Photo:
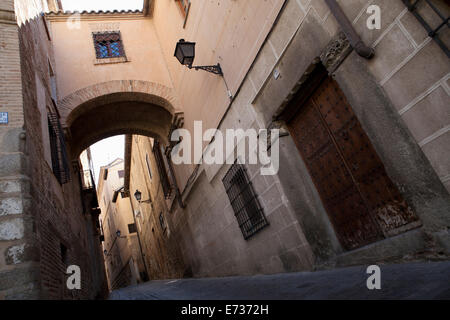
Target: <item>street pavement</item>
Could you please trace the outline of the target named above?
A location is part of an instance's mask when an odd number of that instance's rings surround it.
[[[354,299],[360,300],[373,299],[441,299],[450,300],[450,261],[443,262],[413,263],[386,265],[380,265],[381,271],[381,289],[368,290],[366,283],[371,274],[367,274],[367,266],[360,266],[323,271],[235,277],[168,280],[151,281],[146,283],[117,290],[111,293],[109,299],[114,300],[265,300]]]

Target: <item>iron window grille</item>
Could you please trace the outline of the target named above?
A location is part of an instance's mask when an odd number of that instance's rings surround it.
[[[429,37],[430,37],[438,44],[448,57],[450,57],[450,52],[448,47],[442,40],[440,36],[444,31],[448,32],[447,28],[450,28],[448,10],[445,12],[442,11],[449,8],[449,0],[402,0],[409,10],[416,18],[420,22],[427,32]],[[426,6],[434,12],[435,17],[430,19],[422,12],[427,9]]]
[[[222,180],[236,217],[240,228],[243,235],[246,240],[265,227],[269,224],[264,214],[263,210],[255,193],[251,182],[248,177],[245,167],[235,162]]]
[[[96,54],[96,59],[101,59],[114,58],[125,57],[125,54],[120,32],[104,32],[100,33],[93,33],[93,37]]]
[[[60,184],[64,184],[70,182],[70,169],[68,163],[68,159],[67,150],[64,137],[63,131],[58,117],[56,113],[48,113],[48,126],[50,142],[51,151],[52,167],[53,172]]]
[[[160,146],[159,141],[155,140],[154,142],[153,151],[155,158],[160,178],[161,185],[163,190],[163,192],[166,198],[170,198],[171,194],[171,190],[172,190],[169,178],[167,172]]]

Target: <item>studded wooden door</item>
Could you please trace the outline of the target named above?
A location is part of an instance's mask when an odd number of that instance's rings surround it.
[[[386,173],[385,168],[342,92],[335,81],[327,77],[304,105],[296,107],[301,110],[288,124],[289,130],[307,166],[311,176],[319,192],[338,237],[343,246],[347,249],[353,249],[416,227],[420,224],[416,217]]]

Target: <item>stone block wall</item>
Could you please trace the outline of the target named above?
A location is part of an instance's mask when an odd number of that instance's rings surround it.
[[[363,35],[368,44],[372,44],[376,51],[377,58],[369,63],[369,67],[378,82],[384,89],[391,100],[397,112],[409,129],[412,135],[423,151],[448,191],[450,191],[450,167],[448,159],[450,158],[450,64],[449,59],[444,52],[426,33],[425,29],[410,12],[406,9],[401,1],[393,1],[390,5],[383,3],[384,24],[378,34],[369,36],[367,31],[363,32],[361,18],[356,22],[357,28]],[[439,20],[431,8],[421,4],[419,12],[436,24]],[[449,28],[443,28],[439,35],[449,47],[450,33]],[[446,5],[447,10],[443,12],[448,16],[450,12],[450,8]],[[377,3],[381,1],[371,1]]]
[[[450,93],[449,89],[450,65],[448,58],[443,51],[427,34],[424,28],[410,12],[400,0],[388,1],[376,1],[362,0],[360,1],[341,1],[340,5],[365,43],[375,49],[375,58],[368,62],[368,67],[393,104],[396,110],[427,157],[441,180],[449,191],[450,171],[448,163],[449,153]],[[294,39],[295,34],[306,28],[313,17],[320,26],[310,30],[310,34],[316,34],[315,40],[322,43],[319,45],[313,44],[313,39],[302,38],[299,44],[304,46],[300,52],[309,52],[308,47],[319,48],[338,32],[339,26],[323,0],[303,0],[299,1],[287,1],[284,13],[279,19],[266,44],[261,50],[250,74],[250,79],[258,94],[263,94],[261,90],[265,84],[269,75],[277,67],[283,70],[282,77],[297,76],[294,70],[288,70],[294,61],[277,64]],[[370,5],[378,5],[381,9],[381,30],[370,30],[366,27],[369,16],[366,11]],[[420,13],[435,24],[440,20],[430,7],[423,4],[419,8]],[[450,30],[444,27],[440,33],[440,38],[449,45]],[[444,15],[448,15],[450,10],[441,0]],[[275,109],[279,104],[275,101],[268,101]],[[302,58],[301,53],[296,64],[300,65]],[[320,29],[330,33],[320,35]],[[262,110],[263,114],[270,116],[270,112]],[[276,90],[288,90],[291,88],[276,88]],[[268,93],[269,98],[274,95]],[[309,46],[308,41],[313,45]]]
[[[448,144],[444,140],[448,133],[449,105],[447,82],[450,69],[448,59],[436,43],[424,33],[424,29],[407,9],[402,1],[338,1],[343,10],[367,45],[375,47],[375,57],[370,60],[362,59],[353,51],[333,75],[349,99],[365,129],[374,143],[392,179],[421,216],[425,226],[421,231],[434,233],[434,245],[421,233],[415,241],[409,238],[413,233],[406,235],[402,245],[397,244],[395,249],[386,241],[381,242],[378,249],[368,248],[365,253],[357,252],[354,256],[365,257],[366,261],[389,259],[398,259],[421,252],[435,252],[429,255],[445,259],[449,240],[447,211],[450,204],[448,192],[445,192]],[[325,52],[327,45],[337,37],[340,27],[323,0],[286,1],[283,13],[282,13],[247,76],[254,89],[253,97],[248,100],[256,111],[263,126],[269,125],[281,107],[287,103],[301,81],[306,81],[310,66]],[[314,250],[318,262],[329,260],[332,256],[342,254],[311,180],[289,137],[282,139],[282,155],[287,154],[281,166],[280,176],[284,190]],[[372,4],[381,6],[381,30],[369,30],[366,25],[370,15],[365,10]],[[364,259],[354,260],[346,254],[347,263],[365,263]],[[440,37],[446,41],[450,32],[445,27]],[[426,149],[429,144],[437,143],[438,152]],[[321,220],[320,226],[316,223]]]
[[[447,143],[439,144],[442,154],[428,152],[425,145],[446,134],[448,107],[448,59],[435,43],[423,36],[422,27],[416,23],[401,1],[338,1],[367,45],[375,47],[376,57],[369,61],[361,58],[353,51],[335,75],[356,110],[359,118],[373,140],[392,178],[424,221],[425,227],[347,254],[340,245],[312,180],[290,136],[285,134],[280,140],[281,166],[278,176],[266,177],[259,175],[258,168],[247,166],[254,186],[270,225],[248,240],[244,241],[221,180],[230,166],[202,165],[194,176],[195,182],[182,191],[186,210],[176,210],[171,218],[187,265],[191,266],[194,276],[219,276],[297,271],[329,266],[358,264],[379,261],[403,261],[407,259],[447,259],[449,254],[444,252],[449,242],[445,212],[449,209],[449,197],[442,183],[446,181]],[[282,10],[231,105],[221,122],[219,129],[236,128],[267,128],[279,110],[292,95],[296,86],[304,78],[313,62],[321,55],[340,30],[338,23],[323,0],[287,0]],[[372,32],[365,28],[368,15],[365,10],[372,4],[380,5],[382,12],[382,28]],[[406,119],[406,112],[394,113],[408,105],[435,109]],[[393,142],[385,139],[388,135],[397,141]],[[413,40],[422,34],[421,40]]]

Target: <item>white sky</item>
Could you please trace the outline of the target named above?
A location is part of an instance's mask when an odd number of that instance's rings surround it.
[[[125,141],[123,135],[108,138],[94,144],[90,147],[94,168],[95,182],[98,183],[98,176],[100,171],[100,167],[108,164],[118,158],[124,159],[124,145]]]
[[[103,10],[103,11],[110,10],[142,10],[143,6],[143,0],[62,0],[63,9],[66,11],[78,11],[89,10],[87,11],[96,10],[94,11]],[[124,158],[124,136],[116,136],[101,141],[91,146],[91,151],[94,168],[95,181],[98,182],[98,178],[100,167],[108,164],[117,158]]]
[[[142,10],[143,8],[143,0],[62,0],[63,9],[66,11],[78,11],[89,10],[87,11],[96,10],[94,11],[103,10],[137,10],[135,9]]]

